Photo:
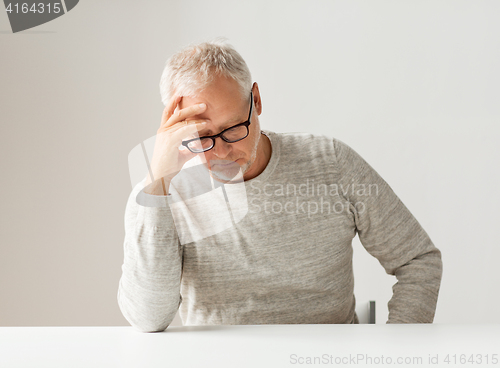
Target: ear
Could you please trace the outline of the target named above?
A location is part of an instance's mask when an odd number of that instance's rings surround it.
[[[257,82],[254,82],[252,88],[253,98],[254,100],[255,110],[259,116],[262,112],[262,103],[260,94]]]

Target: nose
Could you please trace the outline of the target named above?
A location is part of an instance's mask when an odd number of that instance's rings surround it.
[[[217,137],[215,140],[215,144],[213,148],[212,147],[213,154],[217,157],[222,159],[226,157],[229,153],[231,151],[231,147],[229,143],[225,142],[221,137]]]

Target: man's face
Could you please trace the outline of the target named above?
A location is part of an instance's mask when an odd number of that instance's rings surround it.
[[[199,103],[204,103],[208,106],[203,113],[186,120],[202,120],[207,122],[206,128],[199,131],[199,137],[215,135],[230,127],[246,121],[250,111],[250,104],[255,102],[250,100],[250,90],[247,97],[242,98],[239,86],[236,81],[228,78],[219,77],[210,86],[193,98],[184,96],[180,105],[181,109]],[[249,133],[247,137],[235,143],[226,143],[221,137],[216,138],[214,147],[210,150],[199,154],[202,160],[215,178],[225,181],[230,180],[241,170],[246,180],[247,173],[251,174],[257,155],[260,138],[260,125],[257,117],[260,112],[260,96],[256,84],[253,89],[259,102],[257,109],[254,104],[249,127]]]

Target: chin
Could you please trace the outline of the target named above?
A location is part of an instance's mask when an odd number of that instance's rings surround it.
[[[216,179],[222,181],[241,181],[243,176],[242,168],[238,162],[230,160],[215,160],[211,160],[210,171],[211,175]],[[226,163],[230,166],[225,167],[221,167],[216,163],[219,161],[224,164]]]

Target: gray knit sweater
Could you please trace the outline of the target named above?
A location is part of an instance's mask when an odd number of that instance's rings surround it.
[[[388,185],[366,161],[347,145],[339,140],[317,135],[298,133],[276,133],[265,130],[272,143],[271,158],[264,171],[253,179],[236,184],[220,185],[197,172],[197,180],[181,173],[173,180],[168,197],[144,195],[141,182],[132,191],[125,210],[124,260],[118,293],[118,303],[123,314],[130,324],[141,331],[162,331],[170,324],[178,309],[184,325],[243,324],[274,324],[359,323],[355,312],[354,281],[352,263],[352,240],[356,234],[367,251],[378,260],[387,273],[398,277],[389,304],[389,323],[432,323],[434,316],[442,273],[441,253],[433,244],[425,231]],[[209,182],[212,191],[196,189]]]

